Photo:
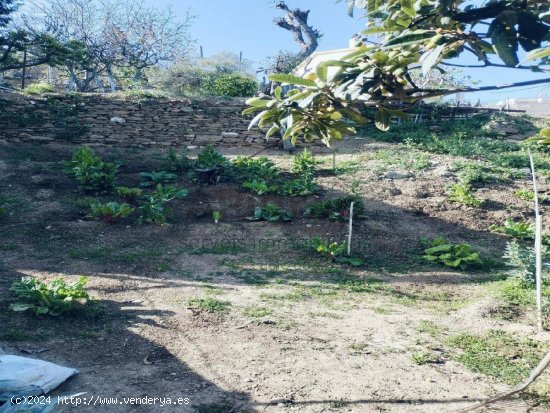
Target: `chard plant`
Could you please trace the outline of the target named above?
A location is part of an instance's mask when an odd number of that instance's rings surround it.
[[[441,264],[447,267],[465,269],[482,265],[483,263],[480,254],[467,244],[456,244],[450,243],[442,237],[439,237],[432,240],[422,240],[431,247],[425,249],[423,259],[429,262]]]
[[[267,203],[264,207],[258,206],[255,208],[253,217],[249,219],[256,221],[264,220],[270,222],[276,222],[281,221],[285,222],[290,221],[294,218],[291,214],[275,204],[271,203]]]
[[[47,284],[39,281],[33,277],[24,277],[19,281],[15,281],[10,288],[20,301],[11,304],[9,308],[13,311],[20,312],[31,310],[38,315],[46,314],[56,316],[72,310],[76,304],[85,304],[90,298],[88,293],[84,288],[87,282],[87,277],[80,277],[76,282],[68,284],[61,278],[55,278],[52,282]]]
[[[135,209],[128,204],[124,203],[113,202],[103,203],[97,202],[93,202],[90,206],[90,216],[95,219],[101,220],[105,222],[113,223],[121,220],[129,216]]]
[[[91,148],[85,146],[77,149],[73,154],[71,161],[64,162],[64,170],[78,182],[79,186],[83,191],[92,192],[106,192],[112,190],[116,179],[117,165],[110,163],[103,162],[100,157],[96,156]]]
[[[167,209],[167,205],[171,200],[184,198],[188,194],[187,190],[175,187],[167,186],[163,186],[162,184],[158,184],[155,190],[145,195],[145,199],[142,203],[139,208],[140,215],[139,220],[140,223],[147,223],[166,224],[167,219],[166,215],[168,211]]]

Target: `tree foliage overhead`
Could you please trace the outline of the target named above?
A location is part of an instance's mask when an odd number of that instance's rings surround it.
[[[512,85],[452,88],[429,88],[415,83],[413,73],[427,74],[433,70],[444,71],[447,65],[458,65],[448,60],[473,55],[479,62],[476,67],[499,66],[543,72],[548,70],[550,51],[548,45],[550,25],[550,3],[525,0],[494,0],[482,3],[475,1],[449,0],[346,0],[350,16],[359,9],[367,19],[367,26],[363,34],[367,36],[377,36],[381,39],[368,46],[363,44],[351,53],[337,61],[327,61],[318,65],[315,72],[302,78],[291,75],[277,74],[271,76],[272,80],[297,87],[284,97],[278,89],[273,99],[257,98],[249,102],[251,106],[245,113],[259,112],[250,124],[268,128],[268,136],[282,131],[283,138],[295,141],[300,138],[307,140],[318,138],[328,145],[332,141],[354,131],[349,122],[364,123],[369,121],[363,115],[362,107],[371,108],[372,118],[379,129],[388,130],[392,116],[406,116],[402,111],[403,105],[413,105],[424,99],[464,92],[499,89]],[[515,86],[550,82],[548,78],[516,84]]]

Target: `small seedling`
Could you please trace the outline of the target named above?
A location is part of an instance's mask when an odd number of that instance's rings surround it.
[[[345,241],[340,243],[327,241],[319,237],[314,237],[309,243],[310,247],[322,256],[326,257],[337,263],[347,264],[356,267],[364,265],[364,261],[360,258],[349,257],[344,255],[347,250],[347,244]]]
[[[135,204],[138,200],[143,195],[143,191],[139,188],[117,187],[116,190],[117,195],[124,199],[127,203]]]
[[[31,310],[36,314],[47,314],[55,316],[59,315],[72,309],[76,303],[85,304],[90,298],[84,287],[87,282],[87,277],[80,277],[75,283],[67,284],[62,278],[56,278],[49,284],[43,283],[32,277],[24,277],[19,281],[14,282],[9,290],[13,292],[23,301],[10,304],[10,309],[17,312]]]
[[[459,182],[461,183],[452,184],[449,190],[449,199],[450,201],[473,207],[479,207],[482,205],[483,201],[477,198],[473,192],[471,187],[468,183],[464,182]]]
[[[212,216],[214,220],[215,224],[218,224],[221,218],[221,212],[219,211],[213,211],[212,214]]]
[[[95,202],[90,205],[91,210],[90,215],[93,219],[98,219],[103,221],[112,223],[120,220],[125,218],[135,210],[131,206],[125,203],[110,202],[106,203]]]
[[[227,311],[231,304],[227,301],[224,301],[213,298],[205,298],[203,299],[195,299],[189,300],[187,304],[188,304],[189,308],[195,309],[202,310],[212,313],[221,313]]]

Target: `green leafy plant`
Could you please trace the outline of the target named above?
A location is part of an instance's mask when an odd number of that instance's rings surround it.
[[[523,246],[515,240],[506,243],[505,252],[503,257],[509,270],[508,274],[512,277],[516,278],[527,284],[532,285],[535,283],[535,253],[533,248]],[[547,264],[548,258],[548,251],[546,246],[543,246],[543,278],[548,278]]]
[[[274,163],[266,157],[262,156],[257,158],[247,157],[238,157],[232,161],[232,168],[234,176],[240,181],[251,181],[256,180],[269,182],[273,182],[278,178],[280,173]]]
[[[345,241],[340,243],[336,242],[331,242],[323,239],[319,237],[315,237],[309,241],[309,245],[311,249],[312,249],[322,256],[330,259],[335,262],[349,265],[358,267],[364,265],[364,261],[360,258],[348,257],[344,255],[347,250],[347,244]]]
[[[139,184],[143,187],[157,186],[156,185],[173,181],[177,178],[178,175],[164,171],[155,171],[150,173],[144,172],[140,173],[140,176],[146,179],[146,181]]]
[[[473,249],[469,244],[456,244],[448,243],[443,237],[439,237],[432,240],[424,240],[424,242],[431,246],[425,250],[423,258],[427,261],[434,263],[438,263],[448,267],[465,269],[482,265],[483,263],[479,253]]]
[[[218,224],[221,218],[221,212],[219,211],[213,211],[212,214],[212,216],[214,220],[215,224]]]
[[[453,202],[460,203],[464,205],[474,207],[478,207],[482,205],[483,201],[477,198],[473,192],[471,187],[468,183],[464,182],[460,182],[455,184],[452,184],[449,190],[449,199]]]
[[[293,218],[292,214],[291,214],[280,207],[272,203],[267,203],[264,207],[258,206],[255,208],[253,217],[250,219],[257,221],[264,220],[269,222],[286,221],[291,221]]]
[[[302,175],[302,174],[313,175],[315,168],[315,161],[312,153],[306,149],[299,154],[293,157],[293,161],[292,172]]]
[[[215,96],[238,97],[249,97],[254,95],[258,89],[258,83],[253,77],[236,73],[230,73],[226,74],[221,74],[208,77],[204,85],[204,89],[207,93]]]
[[[196,299],[192,299],[187,302],[188,306],[193,309],[202,310],[212,313],[222,313],[227,311],[231,305],[230,302],[221,300],[214,298],[209,297],[209,298]]]
[[[535,196],[534,192],[529,190],[523,189],[519,189],[514,192],[514,195],[518,198],[522,200],[530,202],[534,202]],[[542,202],[546,200],[546,196],[539,194],[539,201]]]
[[[229,160],[218,152],[211,146],[207,146],[197,155],[197,159],[195,165],[198,169],[210,169],[223,168],[229,164]]]
[[[139,208],[140,213],[139,222],[144,223],[151,223],[164,224],[166,223],[167,203],[178,198],[183,198],[189,194],[187,190],[175,187],[165,186],[158,184],[155,190],[145,195],[145,199]]]
[[[515,221],[509,218],[504,221],[503,225],[491,225],[490,228],[491,231],[499,233],[516,238],[523,239],[529,239],[534,238],[535,230],[534,225],[524,221]]]
[[[85,191],[92,191],[101,192],[110,190],[113,188],[116,176],[117,167],[115,164],[103,162],[100,157],[96,156],[93,150],[85,146],[77,149],[72,156],[72,160],[64,163],[65,171],[75,178],[79,184],[80,188]]]
[[[180,172],[188,170],[192,166],[192,161],[190,160],[186,151],[179,153],[173,148],[169,148],[165,157],[163,160],[163,169],[170,172]]]
[[[28,86],[24,89],[24,93],[32,95],[36,95],[55,92],[55,87],[49,83],[39,82],[40,83],[35,83]]]
[[[19,281],[15,281],[9,289],[22,301],[10,304],[10,309],[17,312],[31,310],[36,314],[47,314],[56,316],[73,309],[75,303],[85,304],[90,298],[84,287],[87,282],[87,277],[80,277],[76,282],[68,284],[61,278],[56,278],[49,284],[43,283],[32,277],[24,277]]]
[[[289,196],[304,196],[312,194],[316,192],[318,188],[314,181],[314,168],[315,162],[312,153],[304,149],[304,151],[293,158],[292,172],[293,172],[299,176],[294,179],[286,181],[279,187],[279,193]]]
[[[242,183],[242,187],[250,190],[258,195],[262,195],[275,192],[278,188],[277,185],[269,185],[266,181],[255,179],[251,181],[246,181]]]
[[[117,187],[116,190],[117,195],[119,196],[129,203],[134,204],[138,201],[138,200],[143,194],[143,190],[139,188],[119,187]]]
[[[365,207],[363,201],[358,196],[348,196],[348,197],[329,199],[307,204],[304,213],[304,217],[327,218],[332,220],[349,221],[349,214],[351,203],[354,202],[354,219],[359,219],[364,218],[365,212]]]
[[[120,220],[125,218],[131,214],[135,209],[129,205],[125,203],[110,202],[106,203],[95,202],[90,205],[91,212],[90,215],[93,218],[112,223]]]
[[[292,196],[305,196],[313,194],[317,192],[318,186],[314,182],[312,176],[303,175],[305,176],[299,178],[287,181],[281,186],[279,187],[278,192],[283,195]]]

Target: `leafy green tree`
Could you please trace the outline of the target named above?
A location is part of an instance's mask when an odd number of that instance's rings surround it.
[[[302,78],[293,75],[275,74],[269,77],[274,81],[295,86],[285,97],[277,88],[273,98],[256,98],[249,101],[251,107],[244,112],[248,114],[259,112],[250,124],[268,128],[267,136],[277,133],[294,142],[300,138],[307,140],[320,139],[326,144],[355,131],[349,121],[364,123],[372,119],[380,130],[389,130],[391,117],[406,115],[402,112],[403,104],[412,106],[425,99],[465,92],[501,89],[506,87],[550,83],[550,77],[510,85],[475,87],[423,87],[416,84],[412,75],[415,71],[426,75],[433,69],[443,70],[446,65],[458,65],[448,61],[469,54],[475,56],[479,62],[475,67],[509,67],[518,70],[548,71],[550,51],[548,44],[550,25],[550,3],[525,0],[497,0],[481,3],[458,0],[346,0],[351,15],[359,8],[368,21],[363,36],[381,36],[380,41],[372,45],[360,45],[356,50],[337,61],[329,61],[318,65],[315,72]],[[521,62],[519,57],[526,53],[526,57]]]

